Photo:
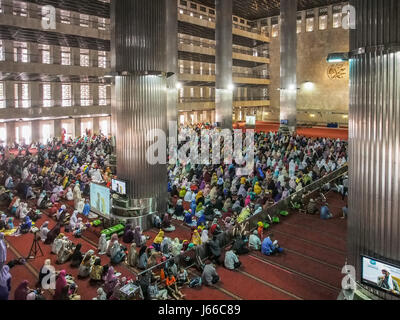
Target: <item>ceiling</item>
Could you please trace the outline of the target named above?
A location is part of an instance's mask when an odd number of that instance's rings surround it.
[[[233,0],[233,11],[234,15],[250,20],[254,20],[267,17],[276,16],[280,14],[280,0]],[[306,10],[308,9],[346,2],[342,0],[298,0],[298,11]],[[215,8],[215,0],[192,0],[195,2],[210,7]]]

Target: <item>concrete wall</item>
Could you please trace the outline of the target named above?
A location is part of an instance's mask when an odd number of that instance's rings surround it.
[[[298,117],[298,121],[302,122],[317,123],[339,122],[343,125],[347,125],[347,117],[349,106],[349,67],[347,62],[340,66],[327,63],[326,59],[329,53],[338,52],[349,52],[349,31],[342,28],[333,29],[332,10],[330,6],[328,18],[328,30],[319,30],[318,25],[318,9],[315,10],[314,31],[310,32],[306,32],[305,25],[305,12],[302,13],[303,19],[301,33],[298,33],[298,42],[297,55],[298,59],[297,66],[298,95],[297,99]],[[270,49],[271,62],[270,67],[271,82],[270,89],[271,109],[279,109],[280,105],[280,93],[278,90],[280,86],[280,36],[271,38]],[[279,113],[271,113],[269,120],[274,120],[279,121]],[[309,89],[304,85],[306,81],[312,82],[312,87]],[[332,79],[332,75],[338,74],[339,70],[340,79],[336,78]]]

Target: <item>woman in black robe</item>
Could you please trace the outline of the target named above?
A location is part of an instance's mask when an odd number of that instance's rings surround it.
[[[47,237],[45,243],[46,244],[52,244],[56,237],[60,234],[61,230],[61,226],[60,223],[58,223],[48,232]]]

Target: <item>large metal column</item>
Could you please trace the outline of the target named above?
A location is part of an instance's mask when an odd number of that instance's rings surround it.
[[[177,16],[178,12],[176,0],[166,0],[166,31],[168,39],[166,44],[167,70],[168,74],[167,83],[167,117],[168,123],[173,122],[177,125],[178,112],[177,108],[178,100],[178,91],[177,87],[178,79],[178,18]],[[171,136],[174,132],[169,132]]]
[[[117,75],[115,79],[115,92],[112,103],[112,119],[116,133],[117,174],[119,178],[128,180],[128,192],[131,199],[138,199],[151,198],[156,199],[158,212],[166,210],[167,174],[166,164],[151,165],[146,159],[146,152],[153,141],[147,141],[147,136],[150,130],[160,129],[167,135],[167,82],[166,43],[169,37],[176,37],[176,33],[167,35],[166,26],[166,0],[133,1],[129,0],[112,0],[111,5],[111,51],[112,69]]]
[[[232,129],[233,103],[233,91],[232,68],[232,43],[233,39],[232,32],[232,0],[216,0],[216,55],[215,59],[216,63],[216,111],[216,122],[220,123],[221,127],[224,128]]]
[[[281,53],[280,70],[280,79],[281,83],[280,96],[280,112],[281,128],[292,131],[296,131],[296,117],[297,113],[296,109],[297,87],[297,31],[297,0],[280,0],[280,17],[281,21],[280,28],[280,49]]]
[[[349,2],[355,8],[356,20],[356,28],[350,32],[350,46],[353,53],[350,64],[349,159],[349,211],[348,234],[349,263],[356,267],[357,280],[360,280],[361,268],[360,255],[366,255],[400,265],[400,259],[400,2],[389,0],[353,0]],[[384,298],[393,299],[389,294],[378,293]]]

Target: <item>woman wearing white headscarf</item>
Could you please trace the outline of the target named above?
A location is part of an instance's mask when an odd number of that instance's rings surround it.
[[[209,240],[208,231],[209,230],[203,230],[201,236],[201,241],[203,244],[207,242]]]
[[[92,264],[92,258],[94,254],[94,252],[93,250],[89,250],[85,255],[79,267],[79,269],[78,276],[81,278],[85,278],[89,277]]]
[[[99,239],[98,248],[98,253],[99,255],[103,255],[106,254],[107,248],[107,242],[106,235],[102,233]]]
[[[70,219],[70,230],[73,231],[74,231],[77,225],[78,221],[78,217],[77,216],[78,212],[76,209],[73,213],[73,214]]]
[[[47,235],[50,230],[48,229],[49,221],[45,221],[47,222],[44,222],[42,226],[41,225],[39,234],[42,242],[45,242],[47,238]]]
[[[62,233],[61,232],[53,242],[52,247],[52,248],[51,252],[58,255],[58,253],[61,248],[64,241],[64,234]]]
[[[130,247],[130,248],[127,259],[127,263],[132,267],[136,267],[138,262],[138,254],[136,244],[137,243],[133,242]]]
[[[103,288],[98,288],[97,291],[97,296],[92,300],[107,300],[107,296]]]
[[[178,256],[181,252],[183,246],[180,242],[178,238],[175,238],[172,244],[171,249],[171,254],[174,256]]]

